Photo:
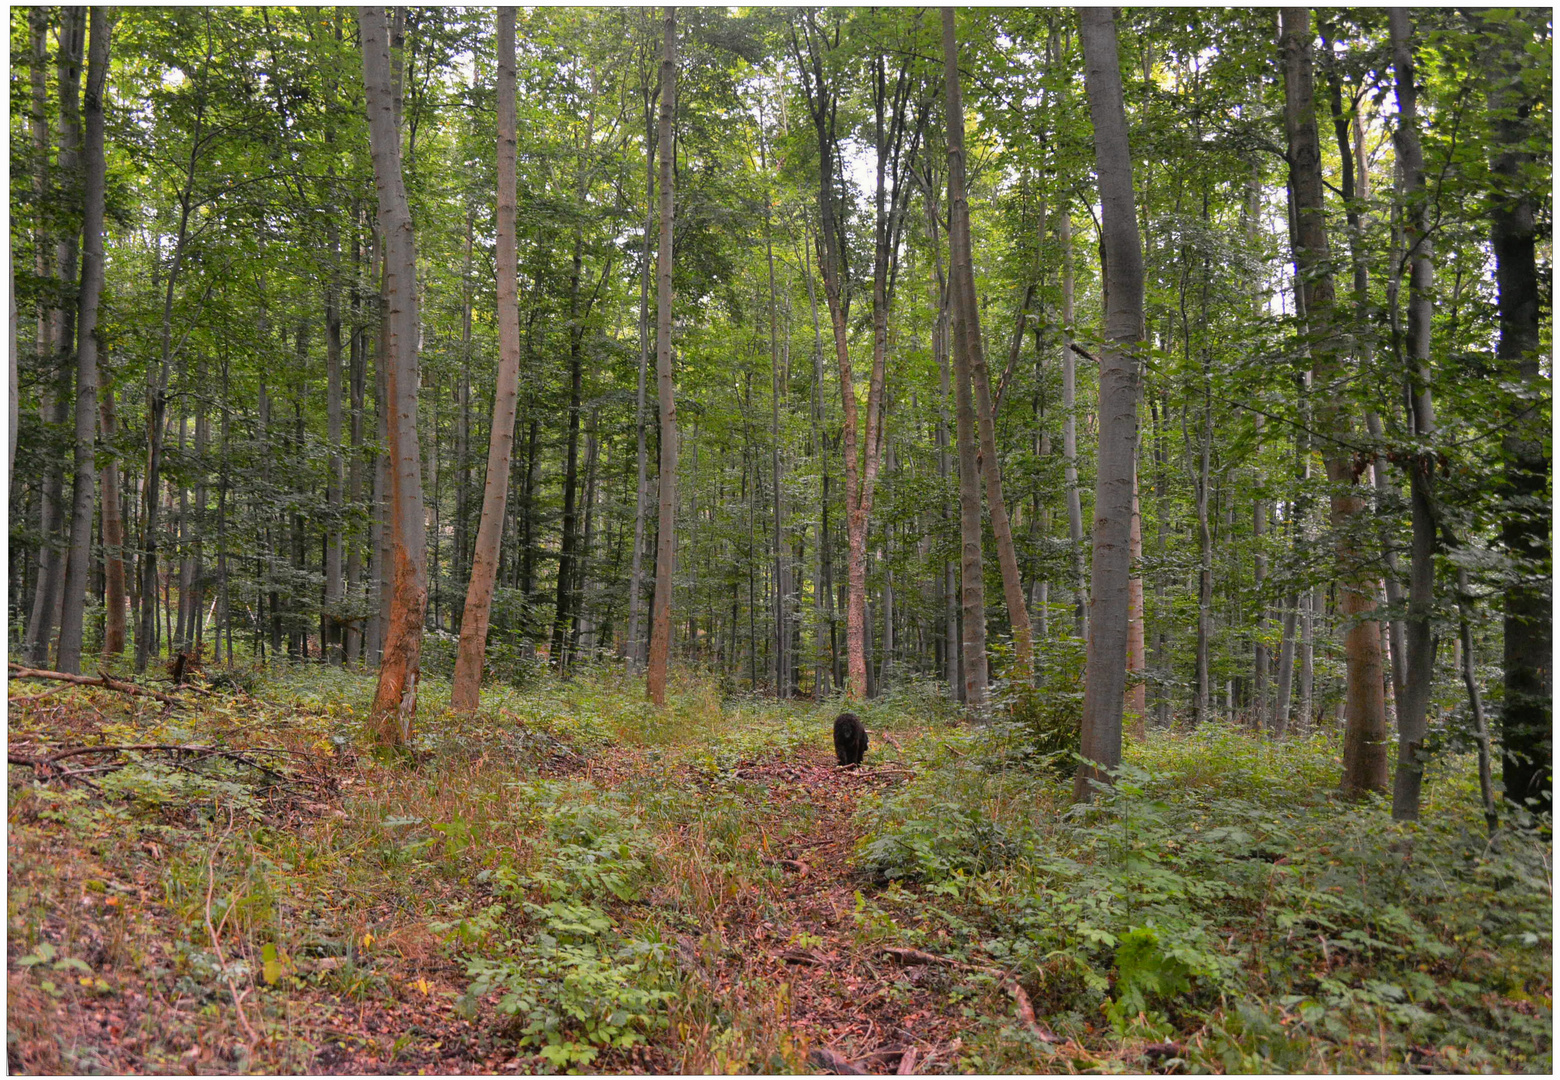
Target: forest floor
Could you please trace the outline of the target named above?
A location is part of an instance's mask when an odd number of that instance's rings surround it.
[[[1227,730],[1196,743],[1166,734],[1150,745],[1170,781],[1131,771],[1119,799],[1083,817],[1067,812],[1064,786],[921,694],[890,695],[864,710],[873,741],[863,769],[834,766],[827,707],[729,698],[690,680],[662,712],[641,703],[638,684],[610,672],[491,694],[471,719],[446,713],[447,685],[426,681],[415,761],[376,758],[360,732],[371,679],[311,668],[179,693],[178,707],[104,688],[13,681],[9,714],[8,1066],[21,1073],[192,1073],[879,1072],[1410,1071],[1549,1070],[1552,931],[1547,833],[1494,846],[1469,839],[1465,761],[1432,786],[1427,808],[1450,822],[1389,850],[1378,808],[1340,808],[1326,796],[1296,812],[1293,785],[1315,782],[1332,761],[1325,737],[1291,753]]]

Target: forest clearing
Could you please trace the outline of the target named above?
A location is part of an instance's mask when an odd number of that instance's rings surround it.
[[[1552,1067],[1552,14],[1548,9],[123,7],[11,7],[7,1051],[15,1073],[1549,1072]]]

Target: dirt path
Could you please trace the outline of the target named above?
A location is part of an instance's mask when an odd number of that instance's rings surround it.
[[[851,865],[858,834],[851,821],[861,795],[902,781],[904,772],[876,764],[857,771],[837,769],[832,754],[820,751],[741,762],[736,775],[749,782],[768,786],[772,812],[783,820],[811,822],[805,834],[774,841],[765,862],[783,871],[783,881],[759,904],[756,897],[735,897],[721,907],[701,947],[684,938],[680,949],[685,970],[749,1017],[756,1018],[791,1038],[789,1049],[806,1053],[820,1047],[870,1072],[894,1073],[906,1050],[914,1047],[917,1072],[945,1068],[959,1048],[956,1023],[945,1006],[946,971],[921,965],[900,967],[869,943],[870,929],[857,923],[857,890],[876,891],[872,883]],[[826,1062],[815,1055],[811,1064],[823,1068]]]

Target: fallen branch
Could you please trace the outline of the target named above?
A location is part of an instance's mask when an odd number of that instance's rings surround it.
[[[178,755],[188,754],[200,758],[219,757],[249,766],[285,782],[297,782],[297,778],[265,765],[244,754],[215,747],[192,744],[121,744],[69,749],[34,758],[16,754],[8,754],[8,763],[31,767],[45,775],[62,760],[84,755],[97,753],[160,752]],[[258,753],[282,753],[280,749],[258,748]],[[61,776],[75,776],[78,772],[62,772]]]
[[[51,680],[82,685],[100,686],[114,691],[152,698],[169,705],[180,705],[179,701],[171,696],[129,682],[114,679],[102,671],[97,677],[49,670],[28,668],[12,662],[9,666],[11,679],[25,679],[30,678]]]
[[[915,948],[887,946],[880,949],[881,953],[903,964],[920,964],[952,967],[967,970],[979,971],[997,975],[1002,974],[996,970],[982,965],[973,964],[953,958],[930,953]]]
[[[904,1051],[896,1071],[896,1075],[910,1075],[914,1073],[919,1053],[918,1049],[913,1046]]]
[[[1027,993],[1021,985],[1007,973],[993,967],[971,963],[906,947],[884,947],[880,952],[903,963],[910,963],[945,966],[987,974],[997,979],[1004,990],[1013,997],[1018,1019],[1044,1042],[1051,1043],[1061,1042],[1057,1036],[1042,1022],[1037,1019],[1031,1002]]]
[[[62,685],[49,689],[37,694],[18,698],[8,698],[8,705],[14,708],[17,707],[28,706],[44,698],[60,692],[66,687]]]
[[[870,733],[879,736],[895,748],[901,754],[904,752],[902,747],[896,739],[889,733],[883,730]]]
[[[945,742],[940,742],[941,747],[949,752],[958,758],[962,758],[966,756],[966,751],[961,751]]]

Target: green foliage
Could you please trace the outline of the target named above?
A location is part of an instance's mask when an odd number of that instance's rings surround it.
[[[588,1068],[602,1048],[626,1048],[640,1043],[665,1023],[665,1005],[672,995],[664,950],[657,939],[622,932],[605,905],[634,899],[646,872],[646,840],[642,821],[618,795],[606,795],[596,802],[576,801],[591,791],[587,785],[533,781],[514,784],[519,815],[546,825],[543,844],[534,869],[527,873],[506,865],[479,875],[516,900],[523,916],[516,935],[499,940],[508,907],[494,904],[473,916],[432,924],[455,945],[468,951],[467,974],[473,981],[459,1005],[466,1016],[474,1015],[479,998],[497,992],[499,1013],[513,1018],[522,1045],[532,1047],[556,1068]]]
[[[863,804],[860,864],[877,875],[926,884],[925,894],[893,894],[932,923],[969,936],[1030,984],[1037,1004],[1063,1028],[1103,1011],[1119,1038],[1204,1037],[1184,1051],[1188,1064],[1222,1070],[1323,1070],[1410,1063],[1411,1047],[1456,1045],[1465,1067],[1546,1068],[1550,1033],[1547,1005],[1532,1009],[1549,992],[1552,933],[1547,841],[1534,833],[1502,833],[1494,844],[1484,841],[1468,758],[1428,787],[1424,823],[1393,823],[1384,804],[1350,804],[1330,796],[1338,745],[1323,738],[1273,745],[1212,723],[1190,737],[1153,735],[1094,802],[1053,815],[1033,812],[997,778],[977,784],[965,759],[942,759],[914,783]],[[1047,788],[1029,789],[1041,804]]]

